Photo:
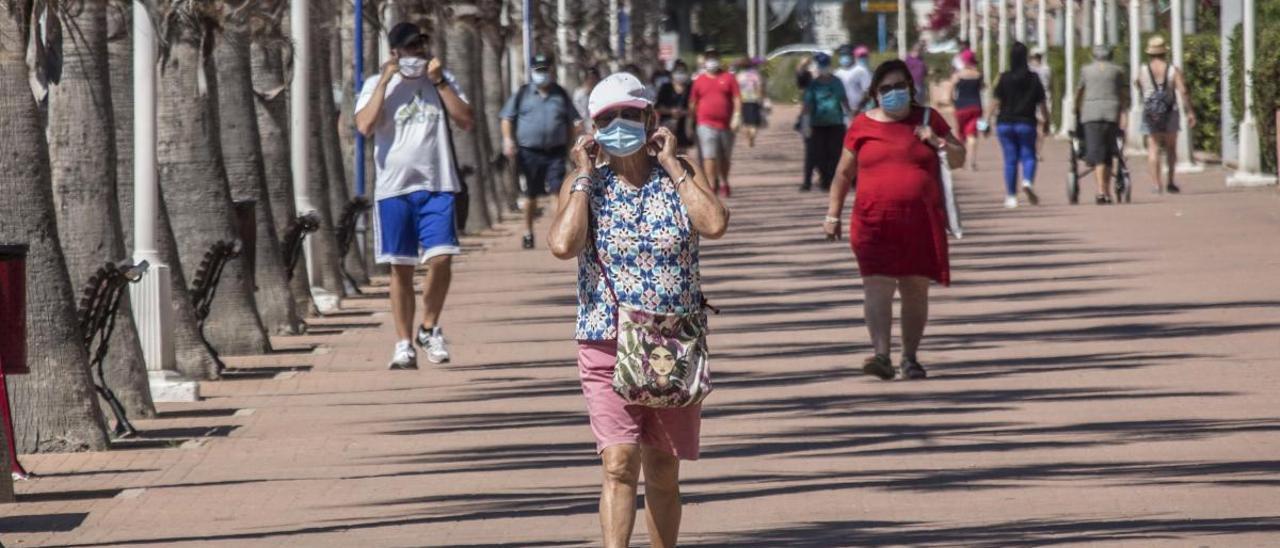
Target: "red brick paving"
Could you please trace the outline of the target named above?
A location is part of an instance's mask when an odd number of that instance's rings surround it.
[[[957,173],[969,232],[953,249],[955,285],[935,292],[932,323],[921,356],[934,376],[923,383],[885,383],[858,376],[854,367],[869,350],[860,312],[860,283],[846,243],[828,244],[818,236],[826,197],[798,194],[798,139],[788,130],[793,112],[781,108],[755,149],[738,148],[731,232],[723,241],[706,244],[703,268],[708,295],[725,313],[712,319],[716,390],[706,407],[703,460],[684,467],[685,516],[682,540],[688,546],[1044,545],[1257,546],[1280,544],[1280,376],[1276,368],[1280,350],[1280,197],[1274,189],[1227,190],[1220,169],[1184,179],[1182,196],[1150,195],[1141,168],[1133,206],[1066,206],[1061,188],[1066,161],[1053,159],[1041,170],[1042,207],[1003,211],[995,146],[985,143],[981,173]],[[345,302],[352,314],[314,322],[346,324],[344,332],[276,341],[303,351],[231,361],[240,367],[280,367],[261,377],[205,383],[203,403],[162,406],[163,417],[137,424],[152,434],[196,439],[100,453],[25,456],[24,462],[43,477],[17,486],[21,503],[0,506],[0,537],[8,546],[100,546],[122,544],[261,546],[595,546],[597,467],[573,363],[574,264],[519,249],[515,227],[471,242],[484,248],[461,261],[446,316],[455,362],[413,373],[383,370],[392,343],[385,302],[376,295]],[[1046,156],[1065,158],[1064,143],[1051,142]]]

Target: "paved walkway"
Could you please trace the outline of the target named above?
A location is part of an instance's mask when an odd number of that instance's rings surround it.
[[[712,320],[716,390],[705,411],[703,460],[684,467],[686,511],[682,541],[689,546],[1035,545],[1089,543],[1141,546],[1255,546],[1280,543],[1280,373],[1280,197],[1275,190],[1227,190],[1219,170],[1186,179],[1182,196],[1154,196],[1142,176],[1133,206],[1066,206],[1061,188],[1066,162],[1049,160],[1040,179],[1046,206],[1003,211],[995,147],[985,144],[980,172],[958,174],[970,234],[954,246],[954,287],[937,290],[922,360],[933,367],[926,383],[880,382],[854,374],[869,349],[861,315],[860,283],[847,244],[828,244],[819,237],[825,196],[797,193],[798,145],[785,110],[753,150],[740,147],[730,235],[704,248],[706,291],[725,312]],[[574,266],[542,251],[523,252],[510,228],[500,236],[472,238],[449,303],[447,328],[455,349],[455,363],[408,373],[383,370],[392,339],[380,289],[346,303],[347,314],[315,321],[321,333],[276,342],[294,351],[232,362],[241,369],[232,379],[202,386],[207,399],[195,405],[164,405],[161,419],[139,422],[149,438],[109,453],[26,456],[25,462],[43,478],[18,485],[21,503],[0,507],[0,538],[8,546],[102,546],[122,544],[261,546],[587,546],[595,544],[598,471],[573,363]],[[1065,144],[1052,142],[1045,155],[1065,158]]]

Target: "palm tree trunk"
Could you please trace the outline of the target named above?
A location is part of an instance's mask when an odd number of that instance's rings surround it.
[[[25,56],[31,0],[0,4],[0,136],[0,197],[0,241],[26,243],[31,247],[26,263],[28,284],[26,288],[27,316],[28,375],[10,377],[18,450],[24,453],[106,449],[108,440],[87,367],[87,358],[75,312],[73,294],[57,232],[51,186],[49,160],[41,118],[29,86]]]
[[[265,167],[266,196],[278,234],[282,239],[289,224],[296,216],[296,212],[290,166],[290,148],[288,130],[288,110],[287,95],[283,90],[286,85],[283,64],[277,49],[256,39],[250,49],[252,74],[259,139]],[[289,284],[289,289],[299,313],[306,316],[315,312],[308,282],[309,278],[305,261],[298,261]]]
[[[484,90],[482,79],[483,71],[479,65],[479,53],[482,46],[479,30],[473,15],[459,17],[451,15],[444,20],[447,65],[474,106],[478,103],[482,106],[473,109],[475,116],[475,128],[471,131],[454,130],[453,137],[460,171],[471,171],[467,179],[471,196],[470,213],[465,232],[473,233],[485,230],[493,226],[488,207],[489,193],[485,180],[488,171],[484,148],[486,136],[483,104]]]
[[[336,236],[336,220],[333,210],[334,194],[331,185],[343,185],[341,180],[331,180],[327,146],[329,142],[326,133],[333,133],[336,139],[336,123],[325,116],[327,110],[332,111],[332,82],[329,76],[328,59],[322,55],[328,50],[319,46],[321,34],[316,34],[312,39],[313,50],[312,60],[306,74],[297,74],[293,76],[310,78],[310,95],[307,99],[313,123],[309,124],[310,135],[306,136],[310,145],[311,154],[308,170],[308,194],[317,214],[321,218],[320,229],[311,236],[313,285],[340,297],[344,294],[344,282],[339,269],[342,259],[338,252]],[[323,25],[326,20],[322,10],[313,5],[310,14],[313,28]]]
[[[217,120],[217,98],[212,59],[202,57],[200,31],[184,25],[173,29],[159,79],[157,114],[157,153],[162,193],[176,241],[180,264],[187,280],[194,281],[205,254],[216,241],[230,241],[238,238],[226,175],[221,156]],[[205,334],[219,352],[230,354],[260,354],[270,348],[253,297],[252,275],[245,260],[234,259],[227,263],[205,326]],[[201,89],[202,78],[206,89]]]
[[[490,205],[494,220],[501,222],[508,205],[515,205],[517,189],[514,166],[507,165],[505,169],[499,169],[498,154],[502,149],[499,113],[508,95],[508,86],[504,85],[502,58],[505,51],[504,30],[498,21],[502,2],[495,0],[488,0],[480,5],[483,21],[481,34],[482,42],[480,62],[484,92],[485,119],[488,141],[490,175],[488,179],[490,192]]]
[[[109,78],[107,73],[106,0],[86,0],[77,11],[64,13],[62,51],[64,61],[60,81],[50,88],[47,131],[59,233],[73,288],[82,288],[94,273],[106,263],[119,261],[128,257],[121,230],[121,218],[116,196],[116,155]],[[146,368],[127,293],[119,308],[104,367],[105,382],[132,416],[150,417],[155,415]]]
[[[130,32],[132,21],[132,9],[112,5],[109,20],[108,62],[114,120],[114,132],[117,162],[117,196],[122,217],[122,230],[127,248],[133,249],[133,185],[134,181],[133,158],[133,89],[132,44]],[[180,264],[165,205],[161,200],[156,226],[157,250],[170,267],[172,296],[174,341],[177,369],[194,378],[213,378],[216,374],[216,363],[200,339],[194,310]]]
[[[279,235],[268,196],[263,155],[254,104],[255,98],[251,80],[250,40],[246,20],[228,21],[216,42],[214,53],[217,71],[218,108],[222,154],[233,200],[254,200],[256,224],[254,281],[257,307],[267,328],[274,334],[296,334],[302,332],[303,326],[288,286]]]

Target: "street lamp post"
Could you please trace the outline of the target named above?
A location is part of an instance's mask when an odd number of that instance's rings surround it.
[[[1007,69],[1008,46],[1008,11],[1007,6],[1008,0],[996,0],[998,3],[998,29],[997,33],[999,42],[998,49],[998,62],[999,72],[1003,73]]]
[[[1065,84],[1062,102],[1062,115],[1060,127],[1060,135],[1066,137],[1069,131],[1073,131],[1075,126],[1075,110],[1074,99],[1075,81],[1074,77],[1075,55],[1075,37],[1076,33],[1074,0],[1065,0]]]
[[[979,0],[979,4],[982,17],[981,21],[982,37],[983,76],[988,82],[991,81],[991,53],[989,0]]]
[[[1037,0],[1037,46],[1041,49],[1046,51],[1049,46],[1048,42],[1047,15],[1047,0]],[[1046,58],[1045,62],[1048,62]]]
[[[1126,141],[1130,154],[1143,154],[1144,142],[1140,129],[1142,121],[1142,100],[1141,90],[1132,80],[1129,85],[1131,86],[1131,97],[1126,136]],[[1139,46],[1141,31],[1140,26],[1136,24],[1131,24],[1127,27],[1129,31],[1129,73],[1134,81],[1139,73],[1141,62]],[[1135,22],[1139,20],[1141,8],[1141,0],[1129,0],[1128,12],[1130,21]]]
[[[970,38],[968,30],[968,8],[969,0],[960,0],[959,13],[959,37],[961,41],[969,40]]]
[[[1187,107],[1178,110],[1181,131],[1177,135],[1177,149],[1178,162],[1174,169],[1178,173],[1198,173],[1204,170],[1203,166],[1195,162],[1191,141],[1192,128],[1188,127],[1187,118]],[[1183,11],[1182,2],[1185,0],[1171,0],[1171,11],[1172,57],[1171,64],[1181,70],[1184,65],[1183,44],[1184,24],[1183,17],[1179,16]]]
[[[155,402],[195,401],[199,399],[198,384],[176,370],[173,334],[172,281],[168,265],[164,264],[158,251],[157,234],[160,198],[157,169],[156,112],[156,77],[157,43],[154,25],[144,3],[136,0],[132,6],[134,121],[134,262],[147,261],[151,266],[139,282],[129,285],[132,308],[148,375],[151,395]]]
[[[1277,177],[1262,173],[1260,162],[1260,145],[1255,116],[1252,110],[1253,106],[1253,70],[1255,58],[1256,20],[1254,0],[1244,0],[1243,25],[1243,117],[1239,129],[1238,163],[1237,171],[1226,180],[1228,186],[1256,186],[1276,184]]]
[[[907,34],[908,25],[907,0],[898,0],[897,5],[898,9],[897,18],[897,50],[899,59],[906,59],[908,46],[908,32]]]
[[[1026,35],[1025,5],[1023,0],[1015,0],[1015,39],[1025,45],[1027,40]]]

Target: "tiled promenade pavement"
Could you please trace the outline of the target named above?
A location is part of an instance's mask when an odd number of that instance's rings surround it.
[[[936,545],[977,547],[1018,545],[1263,546],[1280,544],[1280,197],[1275,189],[1227,190],[1220,168],[1184,179],[1182,196],[1155,196],[1141,173],[1133,206],[1066,206],[1062,190],[1065,143],[1049,142],[1040,187],[1046,206],[1003,211],[994,142],[984,144],[981,172],[957,174],[970,234],[954,245],[954,287],[937,291],[922,359],[933,372],[928,381],[884,383],[855,374],[869,347],[861,317],[860,281],[846,243],[828,244],[818,236],[826,197],[797,192],[800,152],[790,124],[794,111],[781,108],[755,148],[739,147],[730,235],[705,246],[703,268],[708,296],[725,312],[712,320],[716,391],[706,405],[702,461],[685,465],[683,543],[688,546],[805,546]],[[0,507],[0,537],[7,546],[102,546],[122,544],[256,546],[589,546],[597,544],[596,499],[600,477],[573,362],[574,263],[519,249],[518,230],[509,226],[501,236],[468,239],[474,250],[460,263],[445,325],[456,355],[453,364],[406,373],[384,370],[392,339],[381,288],[345,303],[348,314],[314,322],[332,332],[276,341],[283,348],[319,344],[321,349],[233,362],[240,367],[275,368],[203,385],[205,402],[163,406],[163,418],[138,423],[153,438],[138,446],[105,453],[27,456],[24,461],[43,478],[18,485],[21,503]],[[639,526],[635,544],[648,544]]]

